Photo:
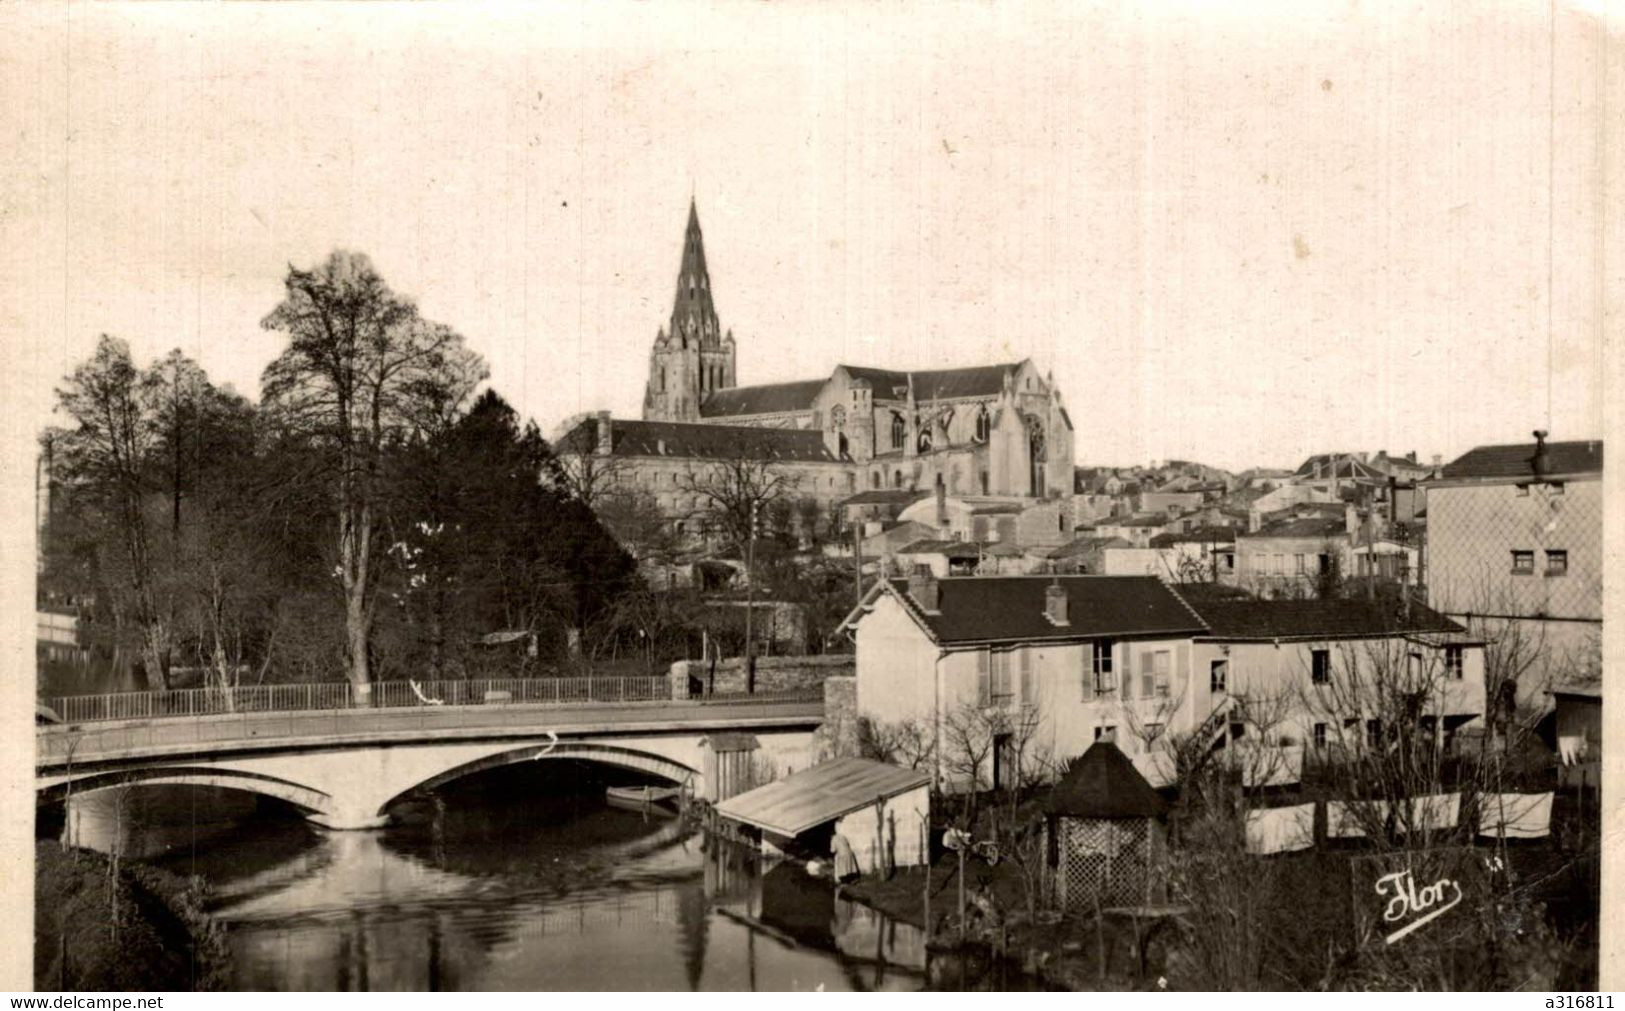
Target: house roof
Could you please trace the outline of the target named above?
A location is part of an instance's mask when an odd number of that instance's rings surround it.
[[[1199,618],[1175,593],[1153,576],[1000,576],[962,577],[937,580],[938,606],[935,613],[927,613],[909,596],[907,579],[891,580],[890,588],[938,643],[1010,642],[1086,638],[1106,636],[1197,634],[1205,630]],[[1069,624],[1060,627],[1047,620],[1045,609],[1046,590],[1053,583],[1067,591]]]
[[[1313,479],[1342,478],[1377,478],[1381,475],[1359,459],[1347,453],[1314,454],[1302,462],[1295,472],[1295,476]]]
[[[1079,556],[1098,549],[1115,546],[1129,547],[1131,543],[1120,537],[1096,536],[1081,536],[1049,550],[1047,558],[1063,558]]]
[[[700,414],[705,417],[723,417],[810,411],[813,401],[829,380],[822,378],[781,383],[716,389],[707,394],[700,404]]]
[[[788,838],[883,800],[929,784],[931,775],[923,771],[906,769],[858,757],[845,757],[810,768],[717,803],[717,814]]]
[[[842,507],[859,505],[882,504],[907,505],[927,496],[928,493],[913,489],[874,489],[857,493],[839,502],[838,505]]]
[[[839,462],[828,452],[821,431],[616,419],[610,423],[612,451],[615,456],[660,456],[721,459],[743,458],[790,462]],[[598,439],[596,421],[590,418],[580,423],[558,442],[561,453],[585,453],[595,451]]]
[[[1444,467],[1441,474],[1442,479],[1515,479],[1533,477],[1531,463],[1536,447],[1535,443],[1478,446]],[[1548,457],[1546,473],[1554,475],[1571,475],[1601,473],[1603,466],[1603,441],[1546,442]]]
[[[1154,536],[1149,542],[1151,547],[1164,547],[1179,543],[1234,543],[1238,532],[1232,527],[1202,526],[1183,533],[1165,533]]]
[[[1204,639],[1334,639],[1421,633],[1464,633],[1465,628],[1420,604],[1411,604],[1408,615],[1400,603],[1344,599],[1295,600],[1221,599],[1190,596],[1187,603],[1211,629]]]
[[[976,544],[968,542],[931,539],[921,539],[898,549],[897,554],[923,554],[930,553],[941,554],[950,559],[977,559],[981,557],[981,548]]]
[[[1047,813],[1058,816],[1103,819],[1155,818],[1167,810],[1167,804],[1126,756],[1111,742],[1102,740],[1094,743],[1079,757],[1071,762],[1066,772],[1052,789],[1046,805]]]
[[[1246,539],[1291,538],[1312,538],[1329,537],[1348,533],[1346,519],[1341,517],[1311,516],[1307,517],[1292,517],[1269,523],[1255,532],[1238,534],[1238,538]]]

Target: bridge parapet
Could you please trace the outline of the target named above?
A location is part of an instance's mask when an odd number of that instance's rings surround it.
[[[669,698],[667,676],[594,677],[373,682],[370,701],[361,702],[349,682],[322,682],[202,688],[55,697],[44,702],[64,722],[79,723],[174,717],[193,717],[254,712],[298,712],[516,704],[549,704],[646,701]]]

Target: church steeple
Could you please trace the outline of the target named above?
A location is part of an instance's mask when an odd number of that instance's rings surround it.
[[[716,347],[721,341],[721,332],[712,296],[696,202],[692,199],[686,228],[669,333],[708,348]]]
[[[711,392],[735,385],[735,347],[732,335],[722,330],[715,308],[696,202],[691,198],[669,329],[663,329],[657,336],[651,357],[650,375],[646,390],[644,413],[646,419],[693,421],[702,417],[701,404]]]

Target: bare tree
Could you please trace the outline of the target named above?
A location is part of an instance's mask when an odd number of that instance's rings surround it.
[[[290,267],[285,279],[286,297],[261,323],[288,336],[288,346],[265,370],[262,381],[265,407],[281,422],[331,454],[338,521],[336,574],[344,591],[346,673],[362,701],[370,698],[372,676],[368,650],[375,606],[374,535],[382,505],[384,456],[387,446],[461,402],[487,374],[483,362],[451,328],[421,318],[413,302],[391,290],[364,255],[338,251],[311,271]]]
[[[734,545],[744,545],[751,536],[753,521],[759,525],[768,521],[768,506],[790,497],[799,483],[795,476],[774,463],[766,447],[744,439],[734,455],[691,466],[682,474],[683,488],[703,501],[714,523]]]
[[[558,457],[558,480],[568,493],[596,510],[600,510],[608,499],[624,495],[628,492],[623,486],[623,479],[627,473],[626,459],[609,454],[583,450],[578,452],[561,453]]]

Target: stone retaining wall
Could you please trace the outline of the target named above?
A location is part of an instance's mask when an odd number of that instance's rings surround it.
[[[757,657],[754,690],[761,692],[781,691],[819,687],[830,677],[851,676],[855,670],[855,656],[846,655],[821,655]],[[717,694],[745,692],[746,674],[742,657],[717,660],[713,685],[709,662],[697,660],[676,661],[670,668],[672,699],[685,699],[704,694],[708,689]]]

